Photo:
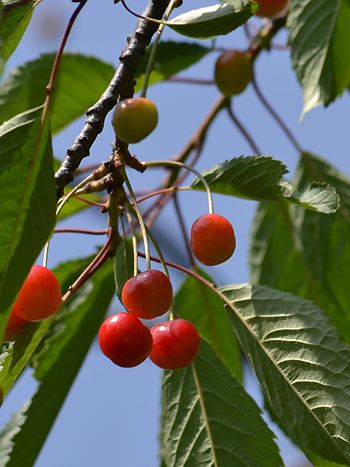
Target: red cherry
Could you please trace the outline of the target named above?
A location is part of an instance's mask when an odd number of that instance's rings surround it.
[[[198,260],[204,264],[210,266],[222,263],[231,257],[236,247],[236,241],[233,228],[229,221],[223,216],[215,214],[206,214],[197,219],[192,226],[191,233],[191,246],[194,253]]]
[[[140,320],[126,312],[120,312],[109,317],[104,321],[99,330],[98,337],[99,343],[101,350],[112,362],[121,367],[133,367],[142,363],[148,356],[152,347],[152,336],[150,331]]]
[[[282,11],[286,6],[288,2],[288,0],[256,0],[260,5],[258,11],[257,9],[256,15],[260,17],[272,17],[276,15]]]
[[[122,291],[122,301],[128,312],[140,318],[147,319],[151,319],[162,315],[171,307],[173,296],[173,291],[171,283],[168,277],[160,271],[156,270],[147,270],[129,279],[125,284]]]
[[[38,265],[34,265],[21,288],[13,307],[14,312],[22,319],[26,321],[39,321],[47,318],[58,310],[62,301],[62,297],[59,283],[56,277],[52,271],[44,267]]]
[[[14,310],[12,310],[11,314],[10,314],[4,334],[4,342],[10,342],[15,340],[15,338],[16,334],[22,330],[25,326],[29,324],[28,321],[24,321],[24,320],[20,318]]]
[[[153,345],[150,357],[153,362],[161,368],[171,370],[186,367],[193,361],[198,351],[200,340],[198,332],[193,324],[186,320],[179,319],[158,324],[151,329],[153,340]]]

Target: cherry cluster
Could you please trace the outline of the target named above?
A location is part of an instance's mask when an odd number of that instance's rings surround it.
[[[121,367],[131,367],[139,365],[149,356],[153,363],[163,369],[176,369],[185,367],[191,363],[197,354],[200,340],[198,332],[193,324],[186,320],[178,318],[155,325],[149,330],[139,319],[152,319],[160,316],[167,312],[171,306],[173,298],[173,290],[170,280],[163,272],[156,270],[146,270],[127,280],[122,290],[122,302],[129,313],[121,312],[108,317],[101,326],[99,332],[99,344],[102,351],[112,362]],[[191,230],[191,245],[196,258],[206,265],[215,265],[226,261],[234,252],[236,244],[233,227],[227,219],[217,214],[208,214],[202,216],[195,221]]]

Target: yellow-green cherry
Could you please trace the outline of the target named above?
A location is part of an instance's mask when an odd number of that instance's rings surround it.
[[[247,52],[236,50],[229,50],[222,53],[217,59],[215,67],[215,82],[220,91],[226,96],[238,95],[238,94],[242,93],[252,79],[252,68],[250,56]]]
[[[117,104],[113,117],[113,126],[118,139],[128,144],[137,143],[144,139],[156,128],[158,121],[158,112],[154,103],[149,99],[142,97],[136,97],[123,100]]]

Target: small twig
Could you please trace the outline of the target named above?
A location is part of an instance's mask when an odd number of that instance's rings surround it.
[[[174,193],[173,200],[176,213],[179,223],[184,242],[188,256],[189,260],[189,264],[193,267],[197,266],[196,265],[195,261],[194,256],[191,249],[187,233],[185,222],[181,208],[178,200],[178,196],[177,193]]]
[[[90,230],[90,229],[70,228],[59,228],[54,230],[54,233],[74,233],[78,234],[97,235],[107,235],[109,231],[108,229]]]
[[[168,82],[179,83],[189,84],[200,85],[213,85],[215,84],[214,80],[198,78],[194,78],[177,76],[172,76],[163,81],[164,83]]]
[[[302,153],[302,148],[297,140],[287,125],[265,97],[257,83],[255,76],[253,74],[252,83],[253,87],[256,94],[262,104],[270,114],[284,133],[296,150],[300,153]]]
[[[261,151],[259,148],[254,139],[247,129],[243,124],[239,118],[238,118],[233,109],[232,102],[232,101],[228,104],[227,108],[228,114],[232,121],[238,129],[249,145],[255,154],[259,155],[263,153]]]
[[[87,204],[91,206],[93,206],[101,208],[105,208],[106,206],[106,204],[104,203],[100,203],[89,200],[80,196],[75,196],[75,200],[76,199]]]

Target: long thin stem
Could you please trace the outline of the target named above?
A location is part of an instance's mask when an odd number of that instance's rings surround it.
[[[245,139],[249,145],[252,149],[254,153],[258,155],[262,154],[262,153],[255,141],[251,135],[235,113],[232,106],[232,102],[231,101],[227,107],[227,109],[228,113],[231,119]]]
[[[109,234],[107,229],[93,230],[89,229],[71,228],[60,228],[54,230],[54,233],[74,233],[78,234],[97,235],[105,235]]]
[[[215,84],[214,80],[209,79],[195,78],[176,76],[172,76],[163,81],[164,82],[181,83],[185,84],[204,85],[213,85]]]
[[[142,97],[146,97],[147,90],[149,83],[150,76],[152,72],[157,51],[160,40],[166,23],[162,23],[159,27],[157,32],[156,37],[152,46],[148,62],[145,74],[144,79],[141,95]],[[167,21],[169,17],[175,6],[176,0],[171,0],[167,9],[163,17],[164,21]]]
[[[151,269],[151,265],[149,245],[146,228],[144,221],[135,196],[133,189],[129,180],[126,172],[124,167],[122,171],[121,171],[129,192],[130,196],[133,201],[133,206],[135,210],[138,220],[140,226],[141,232],[143,239],[146,257],[146,265],[147,269]]]
[[[165,188],[154,191],[148,194],[137,199],[137,201],[140,205],[140,203],[149,199],[155,196],[171,193],[179,191],[189,191],[193,190],[191,186],[177,187],[179,186],[172,186],[174,187]]]
[[[160,20],[143,15],[139,14],[134,11],[127,5],[125,0],[120,0],[124,8],[131,14],[136,17],[140,19],[158,24],[162,25],[166,25],[167,24],[166,21]]]
[[[129,203],[127,203],[126,206],[126,213],[129,225],[131,230],[132,236],[133,257],[133,274],[135,277],[138,273],[138,260],[137,243],[137,239],[136,237],[134,225],[132,217]],[[125,229],[123,226],[123,234],[125,238]]]
[[[167,266],[166,261],[162,252],[157,241],[156,242],[155,238],[148,227],[146,226],[147,231],[149,238],[150,238],[159,257],[159,262],[161,263],[165,273],[169,279],[169,272]]]
[[[291,131],[287,125],[281,117],[272,106],[262,92],[258,84],[254,75],[253,74],[252,82],[253,88],[257,96],[263,105],[273,118],[297,151],[297,152],[302,153],[302,148],[298,141]]]
[[[185,222],[178,198],[177,193],[175,193],[173,197],[174,204],[176,213],[179,223],[184,242],[188,256],[189,260],[189,264],[193,267],[195,266],[195,261],[190,244],[188,238],[186,229]]]
[[[93,174],[89,176],[88,176],[77,185],[64,197],[59,200],[58,205],[56,211],[56,218],[64,206],[76,193],[78,191],[84,186],[91,181],[95,179]]]
[[[208,201],[208,210],[211,215],[214,212],[212,194],[209,186],[206,180],[199,171],[188,165],[182,162],[176,161],[168,161],[154,161],[144,162],[145,167],[152,167],[171,166],[176,167],[183,168],[195,174],[198,179],[202,182],[207,193]]]

